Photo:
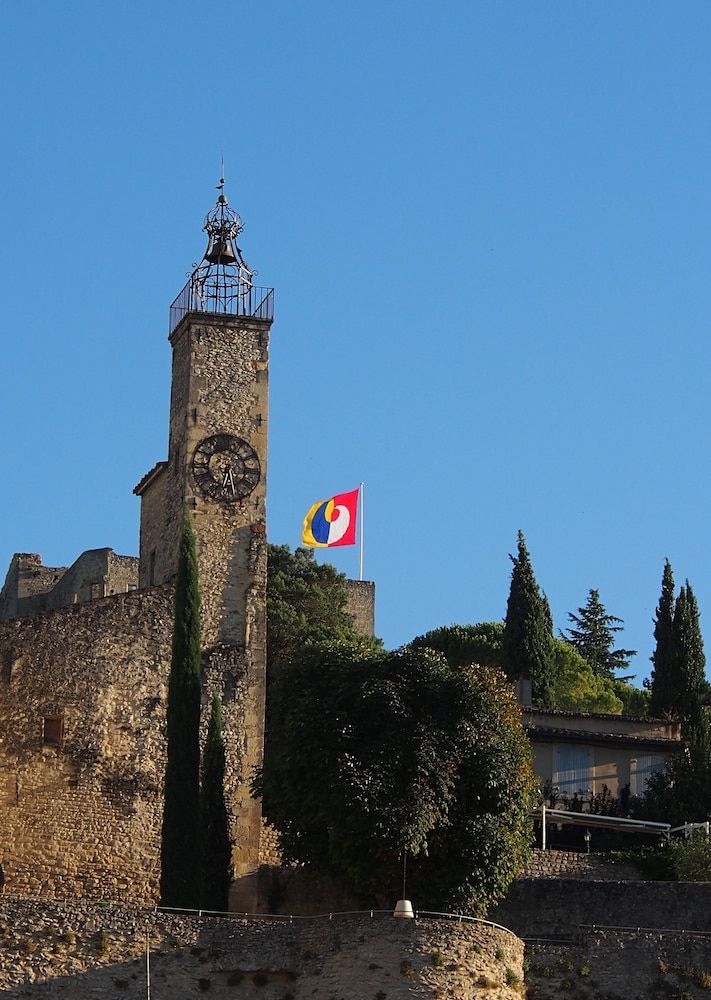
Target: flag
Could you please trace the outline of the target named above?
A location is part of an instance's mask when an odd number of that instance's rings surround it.
[[[303,522],[302,543],[312,547],[330,547],[356,544],[356,519],[359,489],[352,491],[334,496],[330,499],[318,501],[311,506]]]

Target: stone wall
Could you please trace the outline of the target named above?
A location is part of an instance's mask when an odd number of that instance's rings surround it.
[[[614,864],[606,860],[606,856],[569,851],[534,849],[532,857],[521,878],[560,878],[590,880],[623,881],[642,881],[642,875],[639,868],[631,864]]]
[[[711,937],[684,934],[610,929],[590,930],[576,943],[530,942],[526,944],[526,979],[528,1000],[560,1000],[564,997],[574,997],[578,1000],[670,1000],[695,1000],[708,997],[711,986]]]
[[[181,997],[207,993],[216,1000],[238,996],[245,1000],[408,1000],[412,996],[476,1000],[483,997],[511,1000],[520,996],[523,945],[513,934],[478,924],[440,920],[400,921],[388,916],[310,919],[296,922],[252,921],[165,914],[152,911],[53,903],[46,905],[0,899],[0,989],[10,998],[83,996],[137,999],[146,997],[146,941],[150,948],[151,985],[154,996]]]
[[[116,555],[110,547],[85,551],[81,554],[70,567],[44,567],[40,555],[18,553],[13,557],[0,598],[0,621],[31,616],[77,603],[83,603],[116,593],[124,593],[136,588],[138,584],[138,561],[136,557]]]
[[[353,616],[357,627],[364,635],[375,636],[375,583],[371,581],[365,581],[348,579],[346,582],[347,596],[346,610]]]
[[[165,750],[164,722],[173,620],[172,590],[168,587],[116,596],[0,624],[0,861],[4,871],[7,891],[32,895],[122,898],[144,901],[156,899]]]
[[[711,883],[582,881],[562,878],[540,879],[519,879],[514,882],[505,899],[489,912],[489,918],[508,927],[523,937],[567,936],[576,932],[578,927],[593,925],[711,932]]]

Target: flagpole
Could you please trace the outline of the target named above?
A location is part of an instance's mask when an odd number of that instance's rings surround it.
[[[359,580],[363,580],[364,545],[364,488],[365,484],[361,482],[359,487],[360,493],[360,573]]]

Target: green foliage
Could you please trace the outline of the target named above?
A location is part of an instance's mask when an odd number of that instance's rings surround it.
[[[706,837],[702,832],[698,832],[688,839],[672,841],[669,846],[671,855],[671,863],[679,881],[711,881],[711,838]]]
[[[611,682],[612,688],[616,696],[622,703],[622,714],[634,718],[644,718],[652,715],[650,704],[651,696],[648,690],[636,687],[621,679],[616,679]]]
[[[530,830],[528,816],[534,788],[529,746],[510,687],[498,670],[451,668],[442,655],[430,649],[407,647],[389,654],[342,641],[326,647],[308,646],[294,662],[282,664],[271,685],[272,749],[255,783],[255,793],[262,795],[265,815],[278,830],[285,859],[308,863],[338,879],[365,902],[375,901],[380,890],[391,896],[405,853],[408,857],[408,892],[432,908],[483,911],[488,901],[500,897],[527,859]]]
[[[513,567],[503,635],[503,650],[506,673],[511,678],[524,675],[530,676],[534,703],[542,707],[550,707],[552,703],[554,678],[552,623],[548,601],[542,594],[535,578],[523,533],[518,531],[518,556],[511,556]]]
[[[267,600],[267,642],[268,674],[274,665],[291,660],[306,646],[353,639],[359,635],[352,617],[346,609],[347,598],[346,577],[330,565],[316,563],[311,549],[298,548],[292,553],[288,546],[268,545]]]
[[[221,701],[219,695],[214,693],[206,743],[203,755],[200,802],[202,865],[201,908],[225,912],[228,908],[228,893],[231,876],[231,844],[229,836],[228,819],[224,793],[225,748],[222,730]]]
[[[454,625],[437,628],[415,638],[410,645],[414,648],[426,647],[441,652],[451,666],[465,666],[476,664],[484,666],[501,667],[503,663],[502,647],[504,626],[499,622],[483,622],[475,625]]]
[[[698,606],[688,579],[681,589],[676,601],[671,634],[671,660],[675,693],[670,704],[670,709],[681,718],[687,728],[696,723],[701,700],[707,689],[705,678],[705,656],[700,627]]]
[[[161,853],[161,904],[169,906],[194,908],[199,906],[200,857],[199,741],[201,640],[200,635],[200,604],[194,534],[190,518],[186,511],[181,539],[175,599],[175,617],[167,712],[167,755]]]
[[[568,613],[568,617],[571,623],[577,627],[568,629],[568,635],[563,637],[577,650],[596,675],[612,679],[616,670],[629,667],[629,659],[637,651],[624,649],[613,649],[615,634],[622,630],[622,619],[607,613],[600,599],[598,590],[590,589],[585,607],[578,608],[579,614]]]
[[[595,674],[590,666],[570,643],[554,638],[553,642],[554,681],[551,694],[551,707],[572,711],[620,714],[623,710],[623,701],[618,697],[615,687],[615,683],[608,678]]]
[[[669,822],[673,825],[679,825],[685,822],[704,822],[711,817],[711,758],[708,735],[708,723],[705,710],[700,712],[697,723],[691,731],[691,737],[668,762],[664,770],[651,776],[648,780],[646,794],[634,810],[640,818]]]
[[[668,558],[664,566],[660,598],[655,614],[654,628],[655,648],[652,658],[650,713],[656,717],[663,717],[674,712],[675,698],[674,669],[672,651],[672,627],[674,612],[674,581],[672,568]]]

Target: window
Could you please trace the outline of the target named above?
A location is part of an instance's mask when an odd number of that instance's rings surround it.
[[[51,717],[44,717],[43,724],[43,743],[46,745],[61,745],[63,738],[63,718],[60,716],[53,716]]]
[[[630,791],[632,795],[642,795],[646,790],[647,783],[652,774],[656,773],[664,769],[665,761],[664,756],[657,754],[640,754],[630,761]]]
[[[127,591],[130,592],[135,591],[139,588],[137,583],[129,583],[127,587]]]
[[[557,749],[556,756],[556,769],[553,775],[553,785],[558,788],[560,793],[586,795],[592,793],[592,776],[591,753],[590,748],[575,746],[562,746]]]

